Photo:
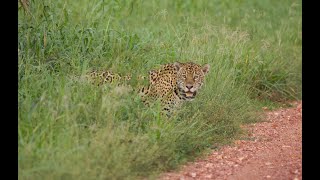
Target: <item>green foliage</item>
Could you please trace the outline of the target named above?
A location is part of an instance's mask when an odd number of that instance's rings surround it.
[[[158,173],[172,168],[200,154],[205,149],[227,143],[241,134],[240,124],[259,120],[259,108],[266,102],[281,101],[301,98],[301,22],[301,1],[250,1],[164,0],[160,1],[124,0],[81,0],[77,1],[45,0],[30,2],[30,16],[19,7],[18,30],[18,140],[19,179],[138,179],[142,177],[154,178]],[[129,86],[117,86],[112,84],[101,87],[95,87],[80,78],[91,69],[109,69],[122,74],[143,75],[162,64],[177,61],[184,62],[191,61],[201,64],[209,63],[211,67],[204,86],[193,102],[188,102],[169,119],[161,116],[158,103],[149,108],[144,106],[140,99]],[[135,88],[139,82],[134,80],[131,85]]]

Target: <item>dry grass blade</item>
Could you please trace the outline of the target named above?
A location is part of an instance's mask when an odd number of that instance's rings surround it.
[[[23,8],[25,13],[28,14],[30,14],[29,7],[29,0],[19,0],[19,1],[21,4]]]

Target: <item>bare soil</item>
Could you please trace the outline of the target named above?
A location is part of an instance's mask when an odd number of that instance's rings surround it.
[[[226,146],[218,150],[214,151],[208,156],[187,164],[181,168],[179,172],[170,172],[163,174],[159,179],[166,180],[213,179],[218,180],[222,179],[233,180],[258,180],[262,179],[289,180],[298,180],[302,179],[302,101],[292,103],[295,107],[286,109],[282,108],[274,111],[266,111],[266,121],[247,125],[243,127],[249,131],[249,135],[248,140],[237,140],[234,145]]]

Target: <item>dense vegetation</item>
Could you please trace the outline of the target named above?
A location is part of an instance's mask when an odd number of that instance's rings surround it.
[[[143,177],[153,178],[162,171],[174,168],[210,148],[215,148],[230,142],[241,134],[240,124],[258,120],[261,107],[267,105],[273,107],[278,102],[301,98],[301,31],[301,1],[293,0],[272,1],[264,0],[255,1],[169,0],[101,0],[45,0],[30,2],[29,13],[25,13],[20,3],[18,9],[18,126],[18,160],[19,179],[135,179]],[[134,79],[129,86],[119,86],[112,84],[101,87],[96,87],[80,78],[91,69],[109,69],[124,75],[129,72],[135,77],[141,74],[146,76],[148,71],[166,63],[171,63],[176,61],[184,62],[191,61],[201,64],[209,63],[211,67],[204,86],[193,102],[188,103],[169,119],[161,116],[157,104],[149,108],[144,106],[139,98],[130,87],[136,87],[139,82]]]

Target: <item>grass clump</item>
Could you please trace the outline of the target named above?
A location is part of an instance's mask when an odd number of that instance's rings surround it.
[[[156,1],[141,1],[137,0],[117,1],[81,0],[77,1],[45,0],[40,2],[30,1],[27,13],[19,6],[18,31],[18,146],[18,159],[19,179],[138,179],[143,177],[154,178],[161,172],[176,167],[180,164],[197,156],[205,149],[230,142],[241,133],[240,124],[258,120],[258,110],[264,102],[282,101],[301,98],[301,1],[232,1]],[[209,63],[211,67],[204,86],[193,102],[187,103],[169,119],[160,116],[158,104],[148,108],[144,106],[138,96],[132,90],[139,82],[134,80],[130,86],[110,84],[102,87],[93,86],[79,78],[91,69],[108,69],[121,74],[143,75],[161,64],[191,61],[201,64]]]

